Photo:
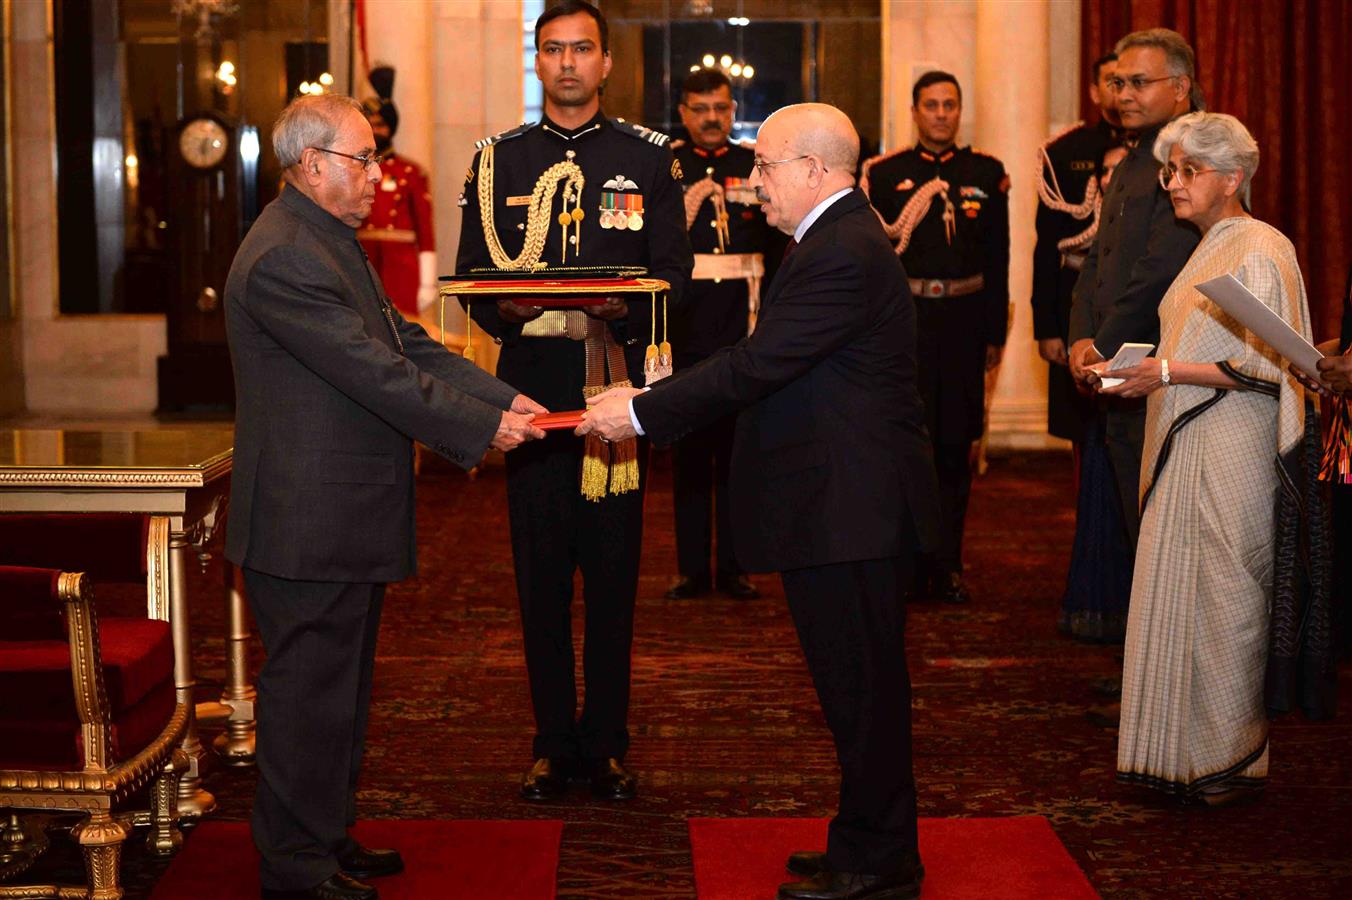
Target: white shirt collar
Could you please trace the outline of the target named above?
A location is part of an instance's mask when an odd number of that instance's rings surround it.
[[[851,186],[843,189],[829,196],[816,205],[804,218],[794,232],[793,239],[800,243],[807,231],[824,212],[834,203],[851,192],[855,188]]]

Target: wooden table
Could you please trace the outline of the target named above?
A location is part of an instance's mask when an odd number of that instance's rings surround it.
[[[181,430],[116,430],[0,429],[0,513],[132,513],[152,516],[151,540],[167,542],[167,597],[148,592],[148,615],[171,623],[175,655],[174,673],[177,698],[192,711],[194,686],[185,577],[192,550],[205,561],[205,548],[223,522],[228,500],[233,441],[232,428]],[[244,765],[253,761],[254,691],[247,678],[248,622],[236,572],[227,563],[225,580],[229,608],[228,677],[221,703],[199,704],[191,717],[182,747],[191,764],[179,785],[180,814],[198,817],[214,808],[215,798],[201,787],[202,765],[206,752],[197,736],[197,718],[226,718],[227,730],[215,743],[227,762]]]

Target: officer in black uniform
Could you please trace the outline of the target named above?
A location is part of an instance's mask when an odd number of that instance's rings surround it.
[[[919,133],[918,145],[869,160],[864,165],[860,182],[899,248],[916,303],[919,377],[940,485],[943,544],[930,565],[934,594],[945,602],[962,603],[970,599],[962,582],[961,545],[971,482],[972,452],[984,429],[985,373],[1000,363],[1008,325],[1008,267],[1009,263],[1008,176],[999,160],[968,147],[955,146],[961,114],[961,93],[955,77],[945,72],[933,71],[922,75],[913,86],[913,114]]]
[[[523,779],[522,796],[529,800],[549,800],[562,793],[571,777],[587,777],[597,797],[619,800],[634,796],[637,780],[625,769],[632,630],[641,541],[645,444],[638,447],[640,489],[589,499],[580,491],[583,441],[564,430],[535,443],[531,454],[507,460],[507,488],[513,553],[536,729],[533,766]],[[606,22],[596,8],[580,0],[568,0],[550,7],[535,23],[536,71],[544,90],[543,120],[484,140],[467,176],[457,272],[496,265],[483,225],[489,220],[502,252],[515,256],[541,223],[529,216],[531,192],[546,169],[572,161],[586,177],[579,201],[561,186],[551,204],[542,259],[549,267],[635,265],[672,284],[671,308],[676,311],[692,265],[677,167],[664,135],[603,116],[598,92],[611,67]],[[472,318],[503,345],[496,375],[555,412],[583,408],[588,352],[599,329],[607,349],[622,349],[625,374],[610,370],[609,383],[626,376],[636,387],[644,384],[644,354],[651,340],[653,304],[647,297],[625,303],[619,296],[586,309],[585,315],[542,309],[527,302],[474,302]],[[581,569],[586,616],[584,649],[585,703],[578,716],[570,610],[575,570]],[[480,190],[491,192],[491,204],[481,204]],[[567,227],[558,219],[571,212]]]
[[[1037,240],[1034,252],[1031,300],[1034,333],[1040,356],[1049,363],[1048,400],[1048,430],[1051,435],[1079,443],[1094,412],[1093,399],[1078,392],[1068,369],[1067,342],[1072,293],[1097,223],[1095,195],[1089,194],[1107,150],[1120,142],[1114,94],[1110,84],[1117,55],[1110,53],[1096,60],[1091,68],[1090,99],[1100,110],[1100,119],[1093,125],[1080,124],[1046,143],[1035,225]],[[1064,241],[1072,242],[1063,250],[1058,246]]]
[[[748,181],[753,168],[754,150],[729,141],[736,110],[729,80],[720,70],[704,68],[690,74],[683,84],[679,114],[690,138],[672,143],[683,177],[691,246],[699,254],[761,253],[767,269],[761,283],[767,286],[786,241],[767,224]],[[673,446],[674,516],[679,577],[666,593],[668,599],[687,599],[708,593],[712,586],[737,599],[753,599],[759,594],[737,565],[727,494],[735,415],[685,436]],[[679,314],[671,319],[676,370],[687,369],[722,347],[730,346],[747,335],[749,286],[743,277],[718,280],[701,279],[691,281]],[[710,559],[715,530],[717,537],[715,566],[711,574]]]

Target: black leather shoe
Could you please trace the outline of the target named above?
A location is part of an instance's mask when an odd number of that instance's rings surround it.
[[[398,874],[405,869],[400,853],[393,849],[369,849],[352,840],[351,849],[337,857],[342,872],[352,878],[361,880]]]
[[[962,582],[960,574],[956,573],[951,573],[939,579],[936,589],[936,593],[940,602],[952,605],[957,605],[969,603],[972,598]]]
[[[531,769],[523,776],[521,786],[521,795],[523,799],[534,802],[544,802],[557,799],[565,793],[568,779],[567,766],[564,761],[551,758],[541,758],[536,760]]]
[[[681,575],[663,595],[667,600],[682,600],[698,598],[709,593],[710,589],[710,584],[707,578],[702,579]]]
[[[718,590],[734,599],[743,600],[755,599],[760,597],[759,591],[746,576],[741,574],[718,579]]]
[[[340,871],[314,887],[300,891],[270,889],[264,888],[261,893],[262,900],[378,900],[378,892],[374,887],[352,878]]]
[[[636,796],[637,778],[626,769],[618,759],[609,758],[604,760],[597,760],[592,763],[590,786],[593,796],[599,799],[618,801],[631,799]]]
[[[856,873],[823,871],[807,880],[782,884],[778,890],[778,900],[913,900],[920,897],[924,873],[923,866],[918,865],[891,876],[881,876]]]
[[[804,878],[812,878],[828,869],[825,852],[817,851],[799,851],[791,854],[786,861],[786,872]]]

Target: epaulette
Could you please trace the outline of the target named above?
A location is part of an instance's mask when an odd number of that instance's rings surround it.
[[[998,160],[998,158],[977,148],[974,146],[969,145],[966,149],[975,156],[984,157],[998,163],[1002,166],[1004,165]]]
[[[536,123],[531,123],[527,122],[522,124],[517,127],[477,141],[475,145],[476,149],[480,151],[491,145],[522,135],[534,127]]]
[[[876,155],[868,159],[862,164],[859,181],[859,187],[865,194],[869,194],[869,174],[872,167],[878,163],[886,160],[906,152],[912,149],[909,144],[888,153]]]
[[[613,126],[620,132],[639,139],[644,140],[660,147],[665,147],[671,139],[668,135],[643,126],[626,122],[622,119],[616,118],[610,120]]]
[[[1085,124],[1082,119],[1052,135],[1046,140],[1042,146],[1044,150],[1050,148],[1053,144],[1081,128]]]

